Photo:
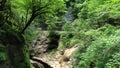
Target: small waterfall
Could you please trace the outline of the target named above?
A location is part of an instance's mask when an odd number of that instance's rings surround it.
[[[64,15],[68,22],[72,23],[74,19],[74,17],[72,13],[72,11],[73,10],[69,9],[68,10],[65,15]]]

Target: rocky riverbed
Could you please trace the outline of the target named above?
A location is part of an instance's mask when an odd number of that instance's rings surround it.
[[[41,62],[43,62],[48,65],[52,68],[72,68],[74,63],[74,59],[72,57],[73,52],[74,53],[77,48],[77,47],[75,44],[73,47],[69,48],[67,48],[63,51],[59,50],[56,48],[50,50],[49,48],[48,50],[49,45],[50,47],[48,37],[49,34],[46,32],[44,32],[38,36],[36,40],[34,40],[31,50],[30,49],[31,53],[29,53],[33,56],[32,57],[40,61],[40,62],[32,60],[30,61],[38,66],[34,67],[37,68],[47,68],[45,67],[44,66]],[[51,44],[51,45],[58,46],[58,45]],[[66,60],[66,58],[68,59],[70,60]]]

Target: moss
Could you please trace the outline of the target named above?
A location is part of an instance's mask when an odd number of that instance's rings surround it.
[[[6,49],[4,45],[0,44],[0,68],[10,68],[11,67],[12,68],[9,63],[10,63],[7,55]]]
[[[29,54],[26,47],[22,45],[22,46],[18,48],[18,46],[10,45],[9,44],[8,50],[9,48],[8,52],[9,58],[11,65],[15,68],[15,67],[20,68],[32,68],[32,66],[30,62]]]

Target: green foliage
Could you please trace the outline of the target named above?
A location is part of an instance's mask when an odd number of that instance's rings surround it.
[[[1,43],[0,45],[0,61],[6,61],[7,57],[7,56],[4,49],[5,48]]]
[[[73,45],[83,41],[84,40],[85,41],[86,40],[87,41],[86,37],[88,36],[85,36],[84,32],[89,31],[87,30],[91,29],[91,27],[89,23],[89,20],[84,21],[79,19],[76,19],[76,21],[75,19],[73,23],[65,23],[65,25],[63,27],[64,32],[62,33],[61,34],[61,40],[63,44],[62,44],[60,48],[64,48],[63,49],[67,47],[73,46]]]
[[[76,17],[77,16],[79,19],[88,20],[89,20],[89,24],[90,22],[94,28],[94,25],[99,25],[96,27],[101,27],[102,26],[106,23],[109,23],[113,25],[119,25],[120,20],[119,22],[119,15],[120,17],[119,13],[120,9],[119,11],[119,0],[103,0],[105,1],[101,0],[91,0],[87,1],[88,0],[81,2],[75,2],[73,9],[72,7],[73,11],[73,15],[74,13]]]
[[[0,33],[0,37],[2,37],[3,32],[4,34],[11,33],[15,35],[22,33],[23,30],[23,33],[25,28],[25,31],[27,27],[30,26],[31,22],[34,21],[34,23],[42,22],[39,20],[41,20],[45,21],[41,23],[49,22],[50,28],[51,30],[54,26],[55,27],[54,21],[56,21],[57,23],[58,17],[56,16],[62,15],[60,14],[64,13],[65,7],[64,1],[62,0],[49,0],[51,1],[47,0],[18,0],[20,1],[16,0],[11,0],[9,1],[8,1],[4,4],[6,4],[5,8],[6,6],[6,10],[0,11],[0,18],[1,16],[0,21],[3,23],[0,23],[0,27],[1,25],[0,29],[1,29]],[[33,29],[30,27],[29,29],[31,30],[27,30],[24,36],[25,37],[25,41],[26,39],[29,43],[32,39],[33,40],[34,35],[37,34],[38,31],[32,33],[31,31],[35,31],[30,29]],[[33,19],[37,18],[36,19],[38,20],[35,20]],[[5,38],[4,35],[3,37]],[[29,41],[28,39],[29,37]],[[60,6],[57,6],[58,5]],[[42,17],[44,18],[41,18]]]
[[[113,54],[111,59],[109,59],[107,65],[106,63],[105,68],[119,68],[120,66],[120,57],[119,59],[120,55],[119,53],[114,53],[116,54]]]
[[[14,28],[19,28],[19,31],[23,31],[21,30],[22,28],[24,32],[24,28],[25,26],[25,30],[27,26],[25,25],[30,25],[32,21],[36,18],[37,19],[36,17],[38,17],[39,20],[37,22],[42,21],[40,20],[41,18],[44,22],[41,23],[45,23],[45,21],[49,20],[55,17],[56,16],[58,16],[62,14],[62,12],[63,14],[65,9],[64,5],[65,7],[64,1],[60,0],[54,0],[56,1],[52,0],[48,1],[50,0],[19,0],[21,1],[16,0],[12,0],[10,1],[11,3],[11,11],[12,11],[14,15],[11,17],[14,18],[12,21],[13,24],[15,24]],[[57,6],[58,5],[60,6]],[[20,27],[17,27],[18,26]]]
[[[38,35],[38,33],[39,35],[41,31],[38,27],[37,29],[33,23],[26,31],[26,33],[24,35],[25,41],[28,46],[30,46],[33,41],[34,40],[35,40]]]
[[[10,67],[9,61],[7,53],[7,50],[3,44],[0,44],[0,61],[3,67],[8,68]],[[7,66],[6,67],[6,65],[7,65]]]
[[[69,46],[70,44],[70,42],[71,38],[69,37],[70,33],[69,32],[65,32],[61,34],[60,40],[62,43],[59,47],[59,49],[63,49]]]
[[[119,47],[120,41],[119,43],[120,35],[120,27],[119,29],[120,19],[119,21],[120,15],[119,16],[120,9],[119,11],[120,7],[119,0],[85,0],[87,1],[80,2],[76,2],[73,4],[75,4],[73,8],[72,7],[74,13],[75,9],[77,9],[77,14],[78,18],[74,20],[75,21],[70,24],[68,24],[68,23],[63,26],[63,30],[67,32],[64,34],[62,34],[62,38],[65,45],[63,47],[70,46],[71,44],[78,43],[79,47],[79,48],[75,55],[76,61],[76,65],[75,63],[74,68],[110,68],[119,68],[119,51],[120,45]],[[73,37],[71,38],[67,37],[69,36],[68,32],[72,32],[73,33]]]
[[[51,57],[52,56],[54,55],[56,50],[54,48],[50,53]]]
[[[118,30],[120,30],[115,28],[115,27],[108,25],[105,26],[96,30],[92,30],[85,32],[85,35],[89,36],[85,38],[89,39],[87,40],[91,40],[88,38],[91,37],[92,39],[91,44],[90,42],[86,42],[90,44],[86,47],[88,48],[85,48],[85,43],[86,43],[85,41],[83,46],[81,43],[82,47],[81,45],[80,48],[78,52],[81,52],[81,54],[77,54],[76,57],[77,58],[82,59],[78,61],[76,66],[75,68],[81,67],[82,68],[90,68],[92,63],[94,65],[92,66],[98,68],[102,68],[104,67],[107,62],[108,64],[108,62],[114,53],[118,53],[119,51],[119,47],[120,49],[119,45],[119,41],[118,41],[120,38],[118,35],[119,34]],[[84,47],[84,52],[83,50]]]
[[[70,23],[65,23],[65,24],[62,28],[63,31],[71,31],[72,29],[72,27]]]
[[[0,62],[2,59],[3,63],[10,62],[10,63],[4,65],[6,66],[11,64],[12,67],[8,66],[10,68],[18,66],[18,68],[31,68],[31,64],[29,60],[29,54],[27,50],[27,52],[25,51],[29,48],[26,46],[25,45],[25,41],[27,45],[31,45],[30,44],[32,41],[40,31],[41,30],[35,30],[31,23],[33,22],[35,23],[39,23],[39,20],[42,19],[45,21],[50,20],[55,17],[59,16],[64,13],[65,7],[64,7],[65,5],[63,0],[1,0],[0,3],[0,42],[2,44],[4,44],[5,48],[2,48],[4,51],[5,52],[1,51],[1,44],[0,47]],[[43,16],[43,18],[39,18],[42,16]],[[1,4],[2,2],[4,4],[2,5]],[[5,60],[8,59],[9,57],[9,60]],[[30,26],[29,28],[27,27]],[[6,57],[7,54],[7,59]],[[5,68],[7,67],[2,67]],[[42,23],[44,23],[43,21]],[[26,29],[26,33],[25,31]],[[23,36],[24,34],[24,38]],[[2,6],[2,9],[1,7]]]

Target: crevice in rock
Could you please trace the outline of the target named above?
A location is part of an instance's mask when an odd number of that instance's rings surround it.
[[[32,63],[35,68],[54,68],[52,67],[48,64],[39,59],[40,58],[35,57],[31,57],[29,58],[33,61],[36,61]],[[35,62],[36,62],[36,63],[35,64]]]

